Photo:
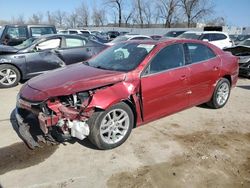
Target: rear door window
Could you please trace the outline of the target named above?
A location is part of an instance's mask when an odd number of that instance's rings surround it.
[[[68,48],[77,47],[81,47],[86,45],[86,41],[82,39],[78,38],[66,38],[65,40],[67,49]]]
[[[187,46],[188,54],[188,60],[190,64],[199,62],[207,60],[215,57],[216,56],[214,52],[208,47],[202,44],[194,43],[187,43],[186,46]]]

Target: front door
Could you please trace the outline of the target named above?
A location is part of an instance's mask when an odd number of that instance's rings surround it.
[[[141,80],[141,86],[143,110],[143,116],[145,122],[150,121],[161,117],[178,111],[187,107],[189,102],[189,69],[185,65],[184,55],[183,48],[182,44],[173,44],[162,49],[152,60],[149,64],[146,70],[143,74]]]
[[[57,38],[55,39],[50,39],[42,42],[38,44],[34,47],[33,52],[31,49],[31,52],[27,53],[26,57],[27,69],[27,77],[32,77],[42,73],[46,71],[58,68],[64,66],[64,62],[58,57],[52,49],[59,48],[61,39]]]

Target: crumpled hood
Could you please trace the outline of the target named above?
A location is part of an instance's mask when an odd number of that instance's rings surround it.
[[[4,54],[7,53],[5,54],[10,53],[15,53],[19,50],[11,46],[4,45],[0,45],[0,54]]]
[[[250,55],[250,48],[249,46],[237,45],[239,46],[235,46],[228,48],[223,49],[224,51],[228,51],[232,53],[233,55],[237,56],[246,55]]]
[[[34,101],[41,101],[45,100],[50,97],[69,95],[80,91],[84,91],[88,90],[119,82],[125,79],[125,73],[113,71],[99,69],[85,65],[81,63],[80,63],[62,68],[43,74],[28,81],[27,86],[22,88],[21,92],[21,96],[29,100]],[[34,90],[32,91],[25,91],[27,90]]]

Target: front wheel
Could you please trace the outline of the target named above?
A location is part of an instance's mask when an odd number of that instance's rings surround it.
[[[216,109],[221,108],[226,104],[229,98],[230,94],[230,81],[229,83],[228,79],[223,78],[219,80],[215,88],[212,98],[207,104],[209,106]]]
[[[116,147],[124,143],[130,134],[133,127],[134,121],[134,116],[132,111],[130,107],[126,104],[122,102],[117,104],[116,104],[104,111],[99,112],[95,112],[88,122],[90,129],[90,131],[89,140],[100,149],[111,149]]]
[[[17,85],[20,80],[20,74],[19,70],[15,67],[11,65],[5,64],[1,65],[0,66],[0,88],[9,88]]]

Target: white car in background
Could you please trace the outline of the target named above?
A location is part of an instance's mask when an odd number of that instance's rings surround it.
[[[112,46],[110,45],[113,45],[124,41],[133,40],[152,40],[152,38],[148,36],[144,35],[132,34],[127,34],[125,35],[116,37],[115,39],[108,43],[105,44]]]
[[[225,48],[232,47],[233,45],[233,41],[232,41],[227,33],[218,31],[201,31],[203,32],[197,31],[188,31],[178,36],[178,38],[194,39],[206,41],[222,49]]]
[[[66,30],[58,30],[58,33],[63,34],[84,34],[89,35],[92,33],[88,30],[84,29],[68,29]]]

